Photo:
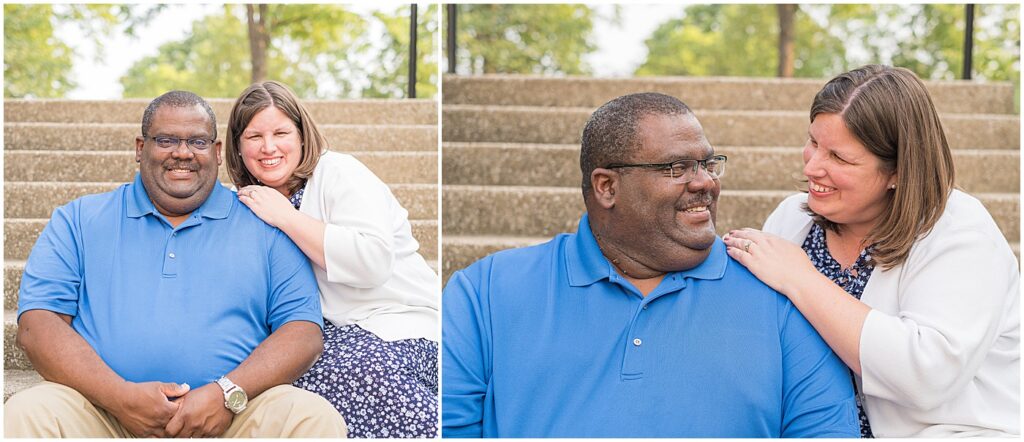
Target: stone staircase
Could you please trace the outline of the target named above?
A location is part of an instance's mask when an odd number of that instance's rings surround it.
[[[551,78],[511,75],[444,76],[443,80],[442,129],[443,166],[442,209],[443,248],[442,273],[444,283],[452,273],[495,251],[540,243],[561,232],[573,232],[584,209],[580,187],[579,142],[583,126],[593,110],[610,99],[632,92],[655,91],[678,97],[692,107],[716,151],[729,156],[729,172],[722,182],[717,227],[720,235],[732,228],[758,227],[783,198],[797,191],[802,165],[801,153],[809,123],[808,113],[814,95],[828,79],[673,78],[596,79],[575,77]],[[940,113],[954,155],[959,186],[983,201],[1019,257],[1020,225],[1020,117],[1014,110],[1013,87],[1009,83],[927,82],[927,86]]]
[[[142,114],[149,101],[128,99],[118,101],[4,100],[4,111],[4,400],[17,391],[40,380],[27,358],[15,344],[17,300],[22,271],[31,249],[55,208],[83,195],[109,191],[133,178],[139,166],[134,161],[134,137],[139,134]],[[430,100],[360,100],[320,101],[312,100],[305,103],[334,150],[354,155],[389,185],[396,196],[409,213],[414,235],[420,244],[420,254],[438,270],[438,153],[437,102]],[[223,140],[233,99],[211,99],[210,103],[219,119],[218,136]],[[219,180],[230,185],[230,179],[222,165]]]

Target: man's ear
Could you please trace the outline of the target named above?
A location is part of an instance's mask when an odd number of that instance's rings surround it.
[[[591,185],[594,196],[594,201],[606,210],[615,207],[616,195],[620,181],[620,175],[612,169],[596,168],[591,172]]]
[[[218,140],[214,142],[214,147],[213,147],[217,165],[221,165],[222,163],[222,159],[221,155],[222,151],[222,141]]]
[[[141,161],[142,150],[145,142],[145,139],[141,136],[137,136],[135,140],[136,145],[135,154],[135,159],[137,163],[140,163]]]

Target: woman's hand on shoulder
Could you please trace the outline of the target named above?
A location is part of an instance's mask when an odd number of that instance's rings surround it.
[[[289,200],[282,194],[276,190],[267,186],[251,185],[242,188],[238,190],[238,196],[240,201],[248,207],[260,218],[266,223],[278,228],[281,228],[288,218],[288,216],[293,214],[296,210]]]
[[[760,280],[777,291],[787,296],[794,292],[799,285],[806,281],[810,281],[819,274],[802,248],[778,236],[750,228],[731,231],[722,237],[727,247],[727,253],[753,273]]]

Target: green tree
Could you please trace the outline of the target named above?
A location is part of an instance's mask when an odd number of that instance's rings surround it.
[[[52,13],[52,5],[38,4],[4,4],[4,96],[11,98],[32,97],[45,98],[60,97],[76,86],[69,76],[72,66],[72,52],[70,47],[57,39],[54,35],[54,28],[51,21]]]
[[[864,64],[880,63],[906,67],[925,79],[949,79],[960,78],[965,23],[963,5],[930,4],[926,5],[887,5],[838,4],[834,5],[800,5],[795,14],[795,77],[829,77]],[[773,27],[775,16],[768,5],[697,5],[686,8],[684,17],[669,20],[658,27],[646,42],[649,54],[647,59],[636,71],[637,75],[724,75],[771,76],[776,65],[778,30]],[[1020,30],[1018,5],[980,5],[976,11],[974,71],[976,78],[1017,82],[1019,78]]]
[[[151,97],[172,88],[185,88],[208,97],[234,97],[251,83],[252,61],[248,50],[249,40],[247,23],[242,20],[244,9],[239,5],[226,5],[221,13],[208,16],[193,23],[192,30],[186,39],[161,45],[156,56],[146,57],[135,63],[121,79],[125,97]],[[301,96],[309,98],[330,98],[352,94],[351,71],[347,57],[367,25],[360,16],[337,5],[269,5],[266,20],[271,43],[267,49],[267,78],[285,82]]]
[[[269,4],[271,45],[268,50],[268,78],[284,81],[303,97],[334,98],[348,96],[358,96],[360,89],[353,86],[353,79],[364,75],[348,60],[359,48],[359,39],[367,31],[368,23],[364,18],[341,5],[331,4]],[[237,95],[241,90],[232,94]]]
[[[773,76],[777,74],[779,29],[775,5],[697,5],[686,8],[684,17],[668,20],[658,27],[645,42],[649,56],[636,71],[636,75],[715,75],[738,76]],[[816,76],[830,61],[820,54],[845,54],[840,40],[830,36],[805,13],[802,6],[794,13],[795,41],[794,76]]]
[[[590,67],[583,61],[583,57],[597,49],[591,41],[594,13],[588,6],[567,4],[534,5],[516,4],[459,4],[458,9],[458,56],[472,73],[484,73],[585,74],[590,72]]]
[[[372,61],[377,65],[375,69],[369,70],[369,87],[363,91],[363,96],[368,98],[387,97],[407,97],[408,93],[409,45],[409,23],[410,7],[402,6],[393,13],[375,12],[373,16],[385,26],[384,47],[379,49],[379,55]],[[434,41],[438,28],[437,4],[431,4],[425,8],[418,8],[417,30],[416,92],[418,98],[436,97],[438,80],[438,57],[435,50]]]
[[[1004,4],[1002,5],[978,5],[976,12],[979,21],[983,21],[983,26],[975,25],[975,53],[973,63],[974,71],[978,77],[996,81],[1010,81],[1019,86],[1020,74],[1020,53],[1021,39],[1020,4]]]
[[[157,55],[145,57],[134,63],[121,79],[125,97],[153,97],[174,89],[188,90],[207,97],[233,97],[249,85],[249,62],[247,52],[239,49],[247,42],[245,25],[227,7],[219,14],[210,15],[192,24],[192,30],[183,41],[165,43],[159,47]]]
[[[109,5],[97,4],[75,5],[25,4],[4,4],[4,70],[5,74],[4,97],[18,98],[22,97],[53,98],[62,97],[77,85],[70,76],[73,64],[73,48],[55,36],[55,25],[66,20],[76,24],[86,37],[94,42],[112,32],[123,23],[121,31],[131,35],[137,26],[152,17],[153,12],[163,8],[159,6],[146,8],[129,5]],[[97,57],[102,56],[102,51],[97,51]],[[133,15],[135,9],[139,14]]]

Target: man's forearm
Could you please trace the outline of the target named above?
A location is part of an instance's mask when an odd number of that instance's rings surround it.
[[[70,317],[44,310],[31,310],[21,314],[16,343],[24,349],[35,369],[44,379],[71,387],[87,398],[90,402],[108,410],[114,406],[115,395],[110,394],[124,384],[125,380],[115,373],[99,356],[95,351],[70,325]]]
[[[322,332],[317,324],[306,321],[292,321],[283,325],[266,339],[235,369],[225,375],[233,382],[242,388],[250,399],[275,386],[292,383],[308,370],[318,358],[323,349]]]

